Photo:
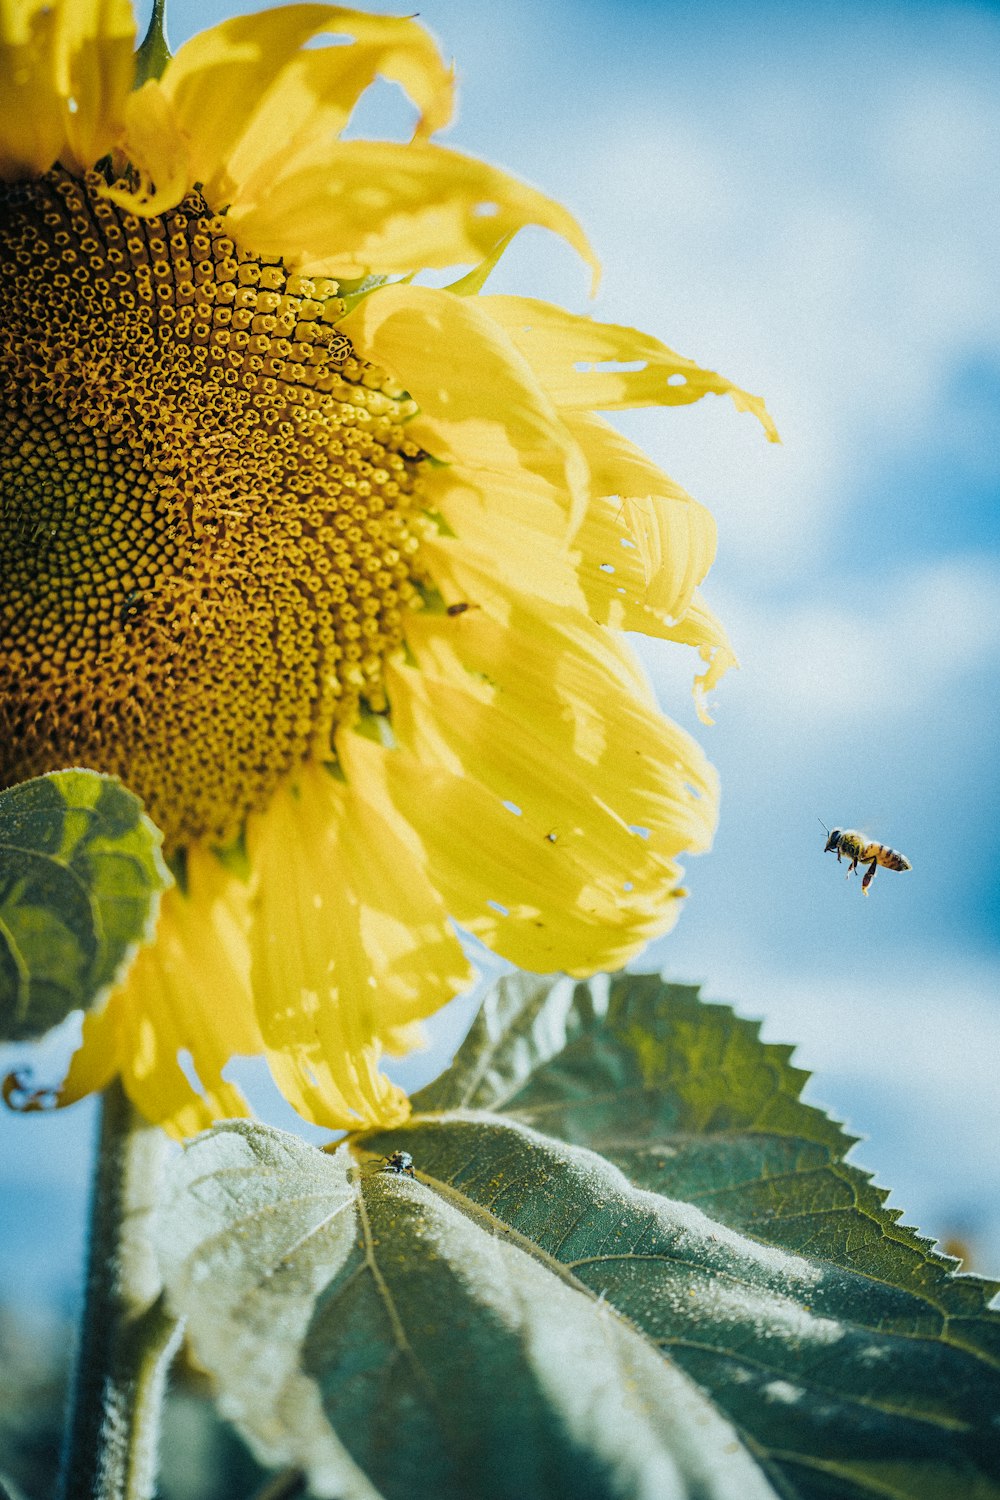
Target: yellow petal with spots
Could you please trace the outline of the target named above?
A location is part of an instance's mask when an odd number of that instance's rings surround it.
[[[572,530],[582,516],[587,502],[587,471],[583,455],[510,340],[481,312],[480,299],[467,299],[428,287],[386,286],[369,295],[338,325],[359,351],[398,380],[418,403],[421,412],[407,425],[409,435],[439,459],[458,465],[480,478],[489,505],[489,476],[494,471],[503,476],[502,483],[524,470],[565,498],[567,528]]]
[[[381,795],[395,806],[400,823],[415,831],[425,852],[429,874],[459,922],[502,956],[535,973],[560,969],[579,976],[622,965],[653,936],[668,929],[674,918],[680,869],[665,859],[657,860],[658,883],[636,902],[628,875],[611,867],[606,850],[597,850],[596,838],[609,834],[610,820],[594,816],[596,803],[580,824],[546,822],[507,809],[499,796],[470,775],[420,761],[403,749],[389,750],[358,737],[344,750],[353,780],[373,796]],[[574,812],[582,803],[570,795],[563,802],[555,790],[553,814]],[[643,855],[625,860],[629,873]]]
[[[134,18],[128,0],[2,0],[0,7],[0,179],[11,181],[45,173],[58,159],[67,167],[88,168],[116,142],[133,77]]]
[[[378,1071],[382,1052],[412,1042],[412,1023],[433,1012],[470,982],[471,974],[440,899],[428,881],[413,840],[407,843],[353,785],[314,764],[305,766],[275,797],[266,813],[250,820],[247,840],[256,886],[251,936],[254,990],[267,1058],[280,1089],[306,1119],[333,1129],[400,1122],[409,1112],[405,1094]]]
[[[524,759],[516,778],[522,790],[528,780],[551,785],[546,797],[559,794],[564,777],[580,776],[594,802],[611,810],[626,827],[653,830],[644,847],[674,856],[684,850],[699,852],[710,846],[717,815],[717,777],[697,742],[659,713],[650,686],[627,642],[571,611],[541,608],[531,599],[510,594],[503,614],[485,608],[460,617],[463,633],[458,641],[449,618],[417,614],[407,623],[406,640],[414,668],[391,665],[389,683],[393,728],[401,743],[427,763],[441,763],[493,784],[498,792],[523,806],[516,790],[504,790],[496,769],[510,753]],[[428,710],[430,693],[439,704],[435,712]]]
[[[501,238],[530,223],[548,228],[568,241],[597,273],[597,262],[576,220],[558,203],[493,166],[431,143],[350,141],[310,147],[261,168],[243,182],[229,209],[234,227],[263,253],[280,253],[306,273],[347,279],[373,272],[391,274],[481,261]]]
[[[706,370],[641,331],[619,325],[603,324],[538,300],[508,296],[489,296],[481,299],[484,310],[502,326],[530,363],[540,381],[561,409],[605,410],[654,405],[683,405],[698,400],[707,393],[728,394],[739,411],[750,411],[758,418],[770,441],[779,442],[777,431],[762,399],[745,392],[714,372]],[[608,368],[622,363],[642,363],[638,371]]]

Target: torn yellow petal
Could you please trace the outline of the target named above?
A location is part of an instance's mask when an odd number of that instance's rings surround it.
[[[695,647],[706,666],[706,671],[695,677],[693,687],[696,709],[702,722],[709,725],[714,722],[707,710],[707,696],[727,671],[740,665],[724,628],[696,591],[690,607],[682,619],[676,625],[654,632],[666,639]]]
[[[528,224],[537,224],[563,236],[596,271],[596,262],[580,226],[562,206],[496,168],[434,144],[352,141],[313,146],[265,165],[242,182],[229,210],[235,230],[262,253],[279,253],[303,272],[343,279],[370,273],[389,274],[482,261],[499,239]]]
[[[545,824],[534,817],[515,815],[497,795],[472,775],[458,774],[444,766],[422,763],[403,749],[390,750],[355,736],[345,748],[352,779],[371,795],[382,795],[395,805],[399,820],[419,837],[432,879],[458,921],[501,955],[535,973],[560,969],[579,976],[622,965],[652,937],[672,925],[679,868],[664,859],[657,862],[658,888],[637,902],[628,887],[628,876],[610,868],[606,852],[598,851],[592,818],[579,826]]]
[[[412,1023],[433,1012],[470,982],[471,974],[441,902],[408,844],[352,786],[316,763],[304,766],[276,795],[265,813],[251,820],[247,836],[256,889],[251,936],[255,996],[268,1060],[280,1089],[305,1118],[333,1129],[400,1122],[410,1109],[405,1094],[378,1070],[383,1049],[397,1050],[412,1038]]]
[[[646,678],[627,642],[572,611],[542,607],[536,601],[512,595],[501,619],[484,609],[461,615],[462,635],[457,639],[452,620],[427,614],[413,616],[406,627],[407,646],[416,670],[394,664],[388,677],[394,733],[419,759],[444,764],[485,780],[523,807],[518,795],[490,779],[506,756],[524,749],[524,767],[516,774],[523,787],[534,776],[556,783],[544,796],[558,796],[563,779],[581,775],[590,796],[612,811],[626,827],[652,830],[646,847],[673,855],[709,848],[717,814],[717,777],[697,742],[660,714]]]
[[[408,425],[408,435],[441,460],[460,465],[481,482],[488,506],[490,473],[499,472],[502,484],[526,469],[530,486],[536,478],[552,488],[545,503],[565,506],[565,527],[574,530],[587,503],[587,468],[579,448],[509,339],[481,312],[480,299],[464,298],[432,288],[394,285],[377,289],[338,324],[361,355],[388,371],[413,396],[421,411]]]
[[[627,645],[569,611],[536,613],[511,597],[503,620],[480,607],[454,619],[415,615],[406,632],[412,666],[394,664],[387,677],[398,749],[388,751],[351,738],[344,744],[351,776],[360,786],[365,775],[381,788],[422,841],[432,878],[456,919],[500,953],[527,968],[585,973],[622,963],[674,920],[679,877],[676,854],[708,847],[717,814],[717,782],[695,742],[658,714]]]
[[[771,442],[779,441],[777,431],[762,399],[748,394],[723,377],[678,354],[650,336],[631,328],[598,322],[538,300],[509,296],[488,296],[480,299],[487,313],[503,327],[527,359],[545,388],[559,408],[602,410],[651,405],[679,405],[694,402],[707,393],[729,394],[738,410],[754,413]],[[607,366],[640,362],[640,370],[619,370]]]
[[[121,128],[124,107],[133,78],[134,17],[127,0],[6,0],[0,7],[0,176],[6,181],[41,175],[59,159],[67,167],[86,170],[113,145]]]
[[[575,540],[581,552],[593,617],[624,629],[643,628],[628,620],[636,604],[669,623],[685,614],[695,589],[706,575],[715,557],[717,528],[711,514],[664,474],[651,460],[602,419],[587,413],[566,413],[566,421],[589,462],[593,498],[584,523]]]
[[[188,854],[186,895],[176,886],[164,893],[154,942],[139,952],[125,978],[102,1012],[88,1014],[84,1021],[83,1044],[73,1058],[58,1100],[63,1105],[103,1087],[119,1068],[126,1092],[143,1115],[178,1138],[188,1137],[217,1119],[249,1113],[241,1092],[221,1075],[233,1055],[259,1053],[262,1046],[249,995],[245,889],[209,852],[193,847]],[[178,1058],[182,1056],[199,1086],[193,1088]]]
[[[188,852],[185,895],[175,886],[164,896],[154,944],[140,951],[125,981],[118,1011],[122,1084],[140,1112],[179,1139],[192,1135],[218,1119],[250,1113],[241,1091],[221,1076],[232,1056],[258,1054],[262,1048],[249,991],[249,955],[246,939],[247,887],[227,871],[209,851],[194,846]],[[178,1058],[183,1056],[199,1087],[192,1087]]]
[[[403,86],[419,111],[418,139],[446,125],[452,112],[453,79],[429,33],[411,18],[376,16],[335,5],[291,5],[227,20],[195,36],[181,47],[166,69],[161,83],[181,129],[190,141],[194,176],[213,205],[241,204],[241,184],[254,172],[274,173],[287,155],[329,142],[345,125],[363,91],[380,75]],[[353,38],[349,44],[303,50],[307,43],[324,33]]]

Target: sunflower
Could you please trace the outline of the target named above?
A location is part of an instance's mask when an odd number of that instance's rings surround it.
[[[138,55],[128,0],[0,0],[0,363],[3,407],[0,524],[0,786],[73,764],[115,774],[137,792],[163,831],[176,882],[163,901],[156,935],[102,1010],[88,1015],[59,1102],[102,1088],[116,1073],[143,1114],[181,1136],[248,1107],[224,1069],[234,1054],[264,1055],[282,1092],[304,1118],[334,1128],[399,1122],[409,1106],[379,1062],[416,1044],[421,1022],[472,979],[454,924],[524,969],[584,975],[621,964],[673,922],[681,890],[677,855],[709,846],[717,813],[717,779],[694,740],[662,716],[622,631],[641,631],[698,648],[702,696],[732,659],[724,633],[697,593],[715,550],[712,518],[595,412],[727,392],[773,431],[761,403],[646,336],[537,301],[481,291],[504,243],[528,222],[556,231],[593,262],[581,230],[562,207],[497,170],[430,141],[451,115],[453,77],[417,22],[310,3],[229,20],[191,39],[169,60],[155,22]],[[360,96],[379,74],[403,86],[419,117],[409,143],[340,139]],[[412,282],[421,269],[475,266],[446,290]]]

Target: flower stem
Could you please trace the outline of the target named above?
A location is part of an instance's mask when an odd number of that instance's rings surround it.
[[[165,1313],[155,1260],[147,1233],[151,1212],[156,1203],[168,1141],[162,1131],[140,1119],[117,1080],[106,1090],[101,1105],[100,1131],[93,1183],[87,1277],[78,1361],[60,1493],[62,1500],[152,1500],[156,1482],[160,1412],[169,1365],[180,1339],[180,1326]]]

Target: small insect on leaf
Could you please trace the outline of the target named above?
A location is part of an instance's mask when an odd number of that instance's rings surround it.
[[[859,862],[868,866],[862,881],[862,892],[866,897],[878,866],[897,871],[909,870],[913,866],[905,856],[883,843],[869,839],[863,834],[855,830],[828,829],[821,823],[828,835],[823,852],[835,852],[839,863],[845,856],[849,862],[847,876],[857,871]]]
[[[383,1172],[398,1175],[414,1176],[413,1157],[406,1151],[398,1150],[384,1158]]]

